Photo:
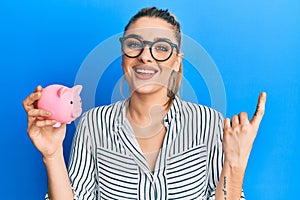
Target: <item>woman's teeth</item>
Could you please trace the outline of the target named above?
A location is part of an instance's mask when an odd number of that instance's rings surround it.
[[[142,69],[136,69],[136,72],[140,74],[155,74],[155,71],[154,70]]]

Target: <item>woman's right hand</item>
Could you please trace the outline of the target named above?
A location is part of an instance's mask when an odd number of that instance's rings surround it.
[[[52,127],[56,122],[55,120],[39,119],[37,118],[40,117],[46,118],[51,116],[51,113],[49,111],[38,109],[36,105],[37,101],[41,98],[42,92],[42,87],[38,86],[33,93],[30,94],[23,102],[23,106],[27,114],[28,125],[27,126],[27,133],[35,147],[40,151],[44,159],[53,158],[58,154],[62,154],[62,147],[63,141],[65,137],[66,131],[66,124],[62,124],[59,128]]]

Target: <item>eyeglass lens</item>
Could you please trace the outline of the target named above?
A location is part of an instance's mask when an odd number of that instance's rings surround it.
[[[172,48],[171,44],[165,41],[155,41],[157,42],[153,42],[150,46],[150,51],[152,56],[155,60],[162,61],[167,59],[171,56],[172,52]],[[127,38],[123,41],[123,51],[126,56],[133,58],[139,56],[142,52],[144,50],[145,42],[142,41],[136,38],[129,38],[131,37]]]

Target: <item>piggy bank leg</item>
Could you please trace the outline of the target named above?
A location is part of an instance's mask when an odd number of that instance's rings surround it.
[[[58,122],[52,126],[56,128],[57,128],[61,126],[61,124],[62,123]]]

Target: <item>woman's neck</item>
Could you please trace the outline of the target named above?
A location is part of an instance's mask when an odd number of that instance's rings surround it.
[[[158,122],[158,121],[163,119],[167,112],[167,109],[166,104],[169,98],[165,95],[157,95],[139,94],[133,93],[129,100],[127,112],[127,116],[131,119],[133,123],[141,127],[145,127],[150,125],[152,123]]]

